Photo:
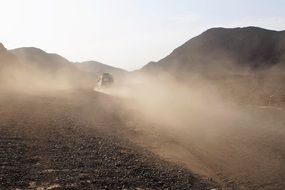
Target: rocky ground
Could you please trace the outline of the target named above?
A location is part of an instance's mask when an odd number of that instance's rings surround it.
[[[104,95],[92,92],[79,92],[75,91],[50,93],[26,94],[15,92],[1,92],[0,99],[0,189],[138,189],[210,189],[218,186],[213,183],[207,182],[183,167],[162,160],[157,156],[142,148],[133,144],[121,135],[120,130],[124,130],[123,124],[116,114],[118,110],[114,107],[110,98]]]

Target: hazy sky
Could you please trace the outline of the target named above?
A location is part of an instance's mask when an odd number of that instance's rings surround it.
[[[38,47],[48,52],[55,52],[72,61],[97,60],[103,63],[131,70],[139,68],[150,61],[157,61],[170,53],[174,49],[193,37],[199,34],[208,28],[220,26],[225,27],[233,27],[253,25],[278,30],[285,30],[285,0],[279,0],[159,0],[0,0],[0,41],[9,49],[26,46],[33,46]]]

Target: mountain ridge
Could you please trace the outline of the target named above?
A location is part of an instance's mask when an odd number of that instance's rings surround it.
[[[100,74],[108,72],[109,73],[114,74],[112,75],[117,75],[121,76],[128,73],[129,72],[125,70],[120,68],[115,67],[108,65],[96,61],[90,60],[92,61],[77,62],[75,63],[78,68],[82,70],[96,75],[100,75]]]
[[[8,51],[10,52],[19,58],[23,61],[27,62],[32,63],[40,67],[44,67],[54,65],[52,66],[56,67],[51,69],[55,70],[65,66],[72,67],[76,68],[88,73],[98,75],[102,74],[104,72],[113,72],[122,74],[127,72],[125,70],[107,65],[93,60],[89,61],[79,62],[73,62],[58,54],[54,53],[49,53],[39,48],[35,47],[20,47],[22,48],[18,48],[10,50]]]
[[[285,58],[285,31],[279,31],[269,30],[257,27],[229,28],[224,28],[218,27],[209,29],[197,36],[189,40],[175,49],[167,56],[157,62],[151,62],[140,69],[143,71],[162,70],[176,72],[173,70],[182,71],[197,71],[202,73],[215,70],[224,72],[225,71],[230,71],[236,69],[240,69],[248,71],[265,70],[281,62],[284,66]]]

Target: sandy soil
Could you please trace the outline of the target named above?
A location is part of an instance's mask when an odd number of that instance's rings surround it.
[[[285,189],[285,111],[284,107],[244,106],[240,106],[239,110],[241,114],[234,119],[231,119],[229,123],[220,125],[213,120],[213,128],[200,126],[198,130],[193,130],[192,127],[180,129],[172,129],[164,130],[163,127],[149,127],[153,123],[143,124],[138,117],[131,126],[133,126],[133,132],[129,137],[133,141],[148,148],[150,150],[159,154],[162,158],[185,164],[189,168],[199,174],[210,177],[220,182],[224,188],[233,189],[261,189],[280,190]]]
[[[113,100],[104,95],[90,91],[76,91],[30,94],[23,94],[16,92],[6,92],[0,91],[0,189],[118,189],[211,189],[215,185],[202,179],[188,170],[171,162],[161,160],[158,156],[139,146],[132,143],[121,134],[128,133],[129,129],[125,132],[124,122],[117,116],[120,111],[112,102]]]

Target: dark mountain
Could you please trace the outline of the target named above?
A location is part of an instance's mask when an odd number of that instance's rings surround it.
[[[49,53],[46,52],[40,49],[32,47],[22,47],[24,48],[19,48],[12,50],[10,50],[10,52],[17,56],[20,60],[25,62],[29,64],[45,70],[48,71],[56,71],[64,69],[81,71],[97,77],[103,73],[106,72],[112,73],[112,74],[121,76],[122,75],[126,73],[126,71],[125,70],[113,67],[94,61],[88,61],[80,63],[74,63],[69,61],[63,57],[57,54]]]
[[[18,57],[18,59],[25,63],[47,71],[56,71],[60,69],[76,69],[73,64],[63,57],[57,54],[49,53],[46,52],[40,49],[32,47],[21,47],[23,48],[19,48],[11,50],[10,51],[11,53]]]
[[[11,84],[25,83],[29,83],[31,87],[35,82],[37,86],[44,86],[49,84],[49,86],[60,87],[64,86],[80,88],[88,88],[93,87],[97,80],[95,77],[85,72],[78,69],[74,64],[58,54],[48,53],[40,49],[32,47],[24,47],[11,50],[5,51],[10,55],[16,58],[19,65],[12,67],[11,66],[9,70],[5,70],[5,81],[9,80]]]
[[[248,27],[244,28],[235,28],[231,29],[221,28],[214,28],[210,29],[198,36],[188,41],[184,44],[176,49],[168,56],[157,62],[152,62],[148,64],[141,69],[143,71],[159,71],[161,70],[180,73],[188,73],[192,71],[194,72],[205,73],[238,72],[267,70],[274,67],[280,67],[284,68],[285,62],[285,31],[275,31],[254,27]]]
[[[0,43],[0,67],[6,66],[10,66],[9,65],[17,62],[17,57],[12,54],[6,49],[2,43]]]
[[[0,45],[0,53],[7,51],[7,50],[1,42]]]
[[[122,69],[118,68],[103,64],[99,62],[93,61],[85,61],[87,62],[76,63],[76,66],[82,70],[96,75],[98,76],[102,74],[103,73],[111,73],[112,75],[120,77],[128,73],[126,71]]]
[[[68,85],[84,87],[94,87],[100,75],[105,72],[112,73],[116,77],[121,78],[127,71],[117,68],[113,67],[94,61],[89,61],[81,63],[74,63],[69,61],[63,57],[57,54],[52,53],[48,53],[40,49],[33,47],[24,47],[11,50],[7,50],[1,43],[0,45],[0,64],[4,65],[5,64],[11,65],[11,62],[16,62],[20,64],[15,66],[17,67],[10,68],[8,74],[8,70],[3,70],[5,74],[5,80],[8,78],[17,78],[18,81],[21,81],[20,77],[21,78],[29,79],[29,81],[48,81],[51,83],[55,83],[59,84],[60,82],[64,83],[68,83]]]

